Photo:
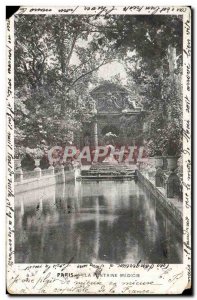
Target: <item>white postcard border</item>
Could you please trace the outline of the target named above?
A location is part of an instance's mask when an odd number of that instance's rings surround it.
[[[183,15],[183,127],[185,134],[183,138],[183,179],[184,183],[183,190],[183,228],[184,232],[183,237],[184,242],[183,249],[183,264],[176,265],[158,264],[68,264],[15,264],[14,261],[14,15],[7,22],[7,97],[6,101],[7,107],[7,197],[6,201],[7,229],[7,291],[11,294],[180,294],[187,288],[191,288],[191,125],[191,13],[191,9],[188,7],[135,6],[115,7],[81,7],[21,7],[16,14],[95,14],[99,13],[103,14],[107,13],[114,14],[155,14],[159,15],[166,14]],[[67,273],[77,275],[71,276],[59,277],[59,273]],[[109,276],[103,277],[99,274],[109,274]],[[139,277],[133,276],[132,274],[139,275]],[[121,277],[120,274],[126,274]]]

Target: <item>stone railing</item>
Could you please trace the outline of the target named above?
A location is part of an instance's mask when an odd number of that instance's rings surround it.
[[[151,179],[147,177],[143,171],[138,171],[140,170],[137,171],[138,179],[142,184],[154,197],[162,206],[162,207],[168,211],[168,212],[178,224],[180,229],[182,229],[183,219],[182,203],[179,202],[172,198],[167,198],[165,194],[163,189],[155,186],[154,181],[150,180]]]
[[[55,167],[51,165],[48,169],[42,169],[39,167],[39,163],[37,160],[35,169],[32,171],[28,171],[22,170],[21,166],[20,161],[16,161],[18,162],[15,162],[15,194],[21,193],[34,190],[45,187],[57,184],[65,183],[66,182],[75,181],[78,176],[80,176],[80,169],[77,165],[71,170],[65,171],[63,165],[53,168]]]
[[[15,161],[15,175],[14,173],[15,182],[23,182],[32,179],[40,179],[47,176],[55,176],[59,178],[61,177],[61,180],[58,180],[64,182],[67,178],[73,177],[71,176],[72,174],[74,179],[75,177],[80,175],[80,168],[76,167],[69,171],[65,171],[63,165],[61,165],[56,168],[52,165],[49,166],[48,169],[41,169],[40,166],[40,160],[35,160],[35,166],[34,170],[30,171],[23,170],[21,166],[21,160],[17,159]]]
[[[169,158],[169,162],[168,163],[168,158],[164,157],[156,157],[154,158],[149,158],[143,159],[137,163],[138,169],[138,170],[142,172],[147,179],[154,183],[155,187],[159,188],[163,188],[164,193],[167,198],[176,198],[180,200],[178,201],[182,201],[182,185],[176,169],[177,165],[175,161],[174,162],[172,157]]]
[[[21,166],[21,160],[17,159],[15,161],[15,175],[14,173],[15,182],[22,182],[25,180],[33,179],[35,178],[39,178],[43,176],[53,175],[54,173],[54,168],[55,167],[51,166],[47,169],[43,169],[43,170],[39,167],[40,163],[40,160],[35,160],[35,166],[34,170],[30,171],[23,170]]]

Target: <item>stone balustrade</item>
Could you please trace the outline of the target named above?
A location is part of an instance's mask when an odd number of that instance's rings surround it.
[[[176,162],[170,162],[170,163],[166,168],[166,164],[163,163],[165,160],[166,162],[166,157],[160,157],[159,159],[157,158],[156,157],[154,162],[152,158],[151,159],[147,158],[138,162],[138,169],[143,172],[144,175],[152,181],[154,182],[155,187],[159,188],[163,188],[166,196],[168,198],[178,198],[180,202],[181,200],[182,202],[182,186],[181,181],[177,173],[176,168]]]
[[[183,220],[182,203],[180,202],[175,200],[175,198],[168,198],[165,192],[164,188],[155,186],[154,180],[151,179],[147,177],[147,173],[143,173],[145,172],[143,171],[138,170],[137,172],[138,180],[142,183],[144,187],[148,189],[148,190],[162,206],[162,207],[168,211],[169,215],[173,216],[175,221],[177,222],[180,227],[181,229],[182,227]]]
[[[62,165],[55,167],[52,165],[49,166],[48,169],[41,169],[40,166],[40,161],[38,160],[35,161],[35,166],[34,170],[30,171],[23,170],[21,166],[21,160],[17,159],[16,161],[15,159],[15,188],[16,192],[21,192],[33,188],[31,189],[38,188],[44,186],[58,183],[62,183],[74,180],[80,175],[80,171],[79,167],[75,166],[72,170],[66,171],[65,170],[63,165]]]

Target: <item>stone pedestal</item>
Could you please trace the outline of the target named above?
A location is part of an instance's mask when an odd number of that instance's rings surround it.
[[[14,159],[14,170],[16,170],[20,168],[21,168],[21,159]]]
[[[14,166],[15,176],[16,174],[15,178],[17,181],[22,182],[23,180],[23,171],[21,165],[21,159],[15,159],[14,162]]]
[[[36,174],[36,177],[40,178],[42,174],[42,171],[40,167],[36,167],[34,170]]]
[[[18,168],[15,172],[17,178],[18,176],[18,180],[16,181],[22,182],[23,180],[23,172],[22,168]]]
[[[48,169],[49,170],[51,171],[51,175],[55,174],[54,173],[54,166],[52,165],[50,165]]]
[[[40,167],[39,168],[40,164],[40,159],[35,159],[35,164],[36,168],[35,166],[34,170],[36,174],[36,177],[40,178],[42,175],[42,171]]]

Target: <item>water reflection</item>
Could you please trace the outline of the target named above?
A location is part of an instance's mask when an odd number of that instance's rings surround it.
[[[135,263],[140,260],[147,263],[182,263],[182,245],[181,234],[177,231],[177,227],[158,205],[156,200],[151,198],[149,192],[133,181],[113,182],[114,181],[102,182],[81,182],[57,185],[21,194],[16,195],[15,200],[15,259],[16,263],[68,263],[72,258],[72,263],[86,263],[90,262],[105,263]]]

